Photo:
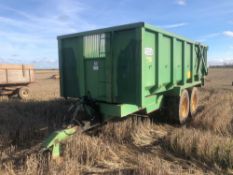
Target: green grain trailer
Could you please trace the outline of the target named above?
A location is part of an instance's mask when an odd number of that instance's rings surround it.
[[[106,120],[115,117],[123,117],[141,110],[143,110],[147,113],[157,110],[167,104],[166,108],[172,108],[168,110],[176,114],[176,110],[174,106],[178,101],[173,99],[188,95],[186,89],[190,92],[193,87],[197,87],[204,84],[204,78],[207,73],[207,53],[208,47],[192,40],[167,32],[153,26],[141,22],[132,24],[125,25],[90,31],[67,35],[58,37],[59,47],[59,56],[61,84],[61,96],[79,98],[85,96],[89,96],[97,101],[101,115]],[[182,116],[178,114],[173,117],[181,121],[188,116]],[[181,107],[186,107],[186,114],[189,103],[189,97]]]
[[[168,117],[181,123],[185,122],[189,116],[193,114],[197,111],[198,99],[197,87],[204,85],[204,77],[208,74],[207,65],[207,53],[208,47],[192,40],[164,31],[156,27],[141,22],[132,24],[125,25],[66,35],[58,37],[59,49],[60,82],[61,92],[61,96],[68,98],[70,97],[79,99],[77,103],[70,108],[73,117],[71,121],[76,121],[77,125],[85,126],[84,120],[95,121],[95,119],[105,121],[115,118],[121,118],[133,113],[142,112],[149,113],[159,109],[163,109]],[[60,152],[59,143],[77,131],[77,126],[55,132],[42,144],[47,149],[53,147],[53,157],[59,156]]]

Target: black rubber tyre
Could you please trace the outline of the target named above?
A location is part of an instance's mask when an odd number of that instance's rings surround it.
[[[165,114],[164,114],[169,120],[170,121],[175,122],[181,124],[185,124],[189,117],[189,94],[187,90],[186,89],[182,91],[180,96],[169,96],[165,97]]]
[[[30,89],[27,87],[20,87],[22,88],[18,89],[18,95],[20,99],[28,99],[30,95]]]
[[[191,116],[194,116],[197,112],[197,111],[199,104],[199,96],[198,89],[199,88],[196,87],[192,88],[192,89],[190,93],[190,112]]]

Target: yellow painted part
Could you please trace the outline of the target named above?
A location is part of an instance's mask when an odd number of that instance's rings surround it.
[[[191,71],[188,71],[187,74],[187,78],[190,79],[191,77]]]

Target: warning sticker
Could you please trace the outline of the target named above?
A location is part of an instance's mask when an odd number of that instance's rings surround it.
[[[151,48],[145,48],[145,51],[144,52],[146,56],[152,56],[153,54],[153,49]]]
[[[94,72],[95,71],[99,70],[99,66],[97,61],[94,61],[93,68]]]

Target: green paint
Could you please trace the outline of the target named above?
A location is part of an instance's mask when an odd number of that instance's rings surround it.
[[[60,157],[61,155],[61,148],[60,143],[57,143],[52,146],[54,147],[51,147],[52,151],[52,159],[56,159]]]
[[[60,143],[64,141],[74,134],[77,130],[77,128],[75,127],[71,127],[73,128],[68,128],[66,129],[53,132],[50,136],[43,141],[42,146],[45,150],[47,149],[51,149],[52,151],[52,158],[55,159],[59,157],[61,153]]]
[[[136,112],[140,109],[144,109],[148,112],[158,109],[162,106],[163,96],[171,94],[179,95],[181,90],[185,88],[190,88],[194,86],[199,86],[204,84],[203,78],[207,75],[208,71],[206,66],[207,62],[207,53],[208,47],[192,40],[170,33],[153,26],[142,23],[137,23],[126,25],[113,27],[63,36],[58,37],[59,45],[59,57],[61,80],[61,95],[64,97],[80,97],[88,95],[97,100],[100,106],[101,112],[106,120],[113,117],[122,117],[132,113]]]
[[[164,31],[158,28],[141,22],[133,24],[119,26],[67,35],[58,37],[61,96],[66,97],[80,97],[88,95],[97,101],[104,121],[117,117],[123,117],[143,109],[148,113],[161,108],[165,94],[179,96],[183,89],[191,88],[195,86],[199,86],[204,84],[204,77],[208,74],[207,63],[207,53],[208,47],[192,40]],[[52,157],[55,158],[59,157],[61,153],[60,143],[66,140],[76,132],[76,127],[53,132],[43,143],[44,149],[52,149]]]
[[[117,117],[123,117],[133,113],[139,110],[139,107],[135,105],[126,104],[116,105],[103,103],[99,103],[101,113],[102,113],[103,118],[107,120],[107,119]]]

